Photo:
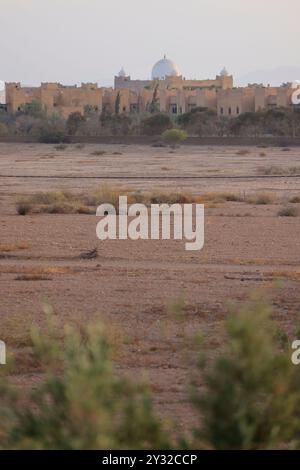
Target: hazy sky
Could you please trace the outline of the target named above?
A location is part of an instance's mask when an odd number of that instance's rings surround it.
[[[236,78],[252,71],[287,66],[300,66],[299,49],[300,30],[299,26],[300,6],[299,0],[96,0],[0,0],[0,78],[7,81],[20,81],[25,84],[36,84],[42,81],[58,81],[69,84],[85,81],[96,81],[105,86],[113,84],[113,77],[123,65],[132,78],[149,78],[153,64],[165,54],[176,61],[184,76],[188,78],[213,78],[224,65]]]

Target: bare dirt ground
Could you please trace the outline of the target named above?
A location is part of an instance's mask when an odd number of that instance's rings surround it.
[[[42,302],[46,297],[54,307],[62,324],[103,321],[108,325],[110,337],[117,345],[115,361],[119,371],[139,377],[145,373],[151,383],[156,408],[160,414],[174,420],[178,429],[187,430],[193,425],[195,417],[187,401],[187,393],[195,349],[193,339],[196,330],[202,332],[210,357],[220,353],[224,339],[223,326],[228,310],[228,303],[244,301],[253,289],[265,288],[274,307],[274,316],[291,339],[300,326],[300,204],[291,204],[299,209],[299,217],[278,217],[278,211],[288,203],[292,197],[300,196],[300,178],[254,178],[262,167],[300,168],[300,147],[283,152],[281,148],[193,147],[184,146],[172,153],[167,148],[115,145],[85,145],[82,149],[75,145],[57,151],[53,145],[0,144],[0,338],[6,341],[8,349],[15,352],[17,368],[14,379],[23,386],[33,387],[40,377],[28,354],[28,329],[32,323],[43,324]],[[97,217],[90,215],[37,214],[22,217],[16,214],[15,201],[17,195],[65,189],[83,193],[97,188],[105,182],[102,178],[113,176],[117,179],[105,181],[114,186],[148,191],[153,189],[180,190],[196,194],[230,192],[243,197],[245,201],[210,204],[206,211],[204,250],[197,252],[184,251],[184,241],[98,241],[95,232]],[[168,314],[168,304],[183,298],[185,304],[183,319],[171,318]],[[268,192],[272,202],[264,206],[250,203],[246,197]],[[82,251],[98,246],[99,258],[92,260],[83,260],[78,256]],[[24,274],[36,274],[36,280],[22,280]],[[239,179],[211,178],[215,176],[245,176]],[[273,286],[277,279],[281,280],[279,288]],[[188,180],[189,176],[208,177]],[[95,155],[95,151],[104,151],[104,155]],[[157,176],[166,178],[157,180],[151,178]],[[40,176],[35,179],[24,176]]]

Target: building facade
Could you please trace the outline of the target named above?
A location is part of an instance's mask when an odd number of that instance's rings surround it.
[[[110,113],[145,113],[153,109],[176,116],[190,111],[196,107],[215,109],[219,116],[234,117],[245,112],[255,112],[276,107],[292,107],[292,85],[286,85],[279,87],[266,87],[262,85],[250,85],[246,87],[234,87],[233,78],[224,68],[214,79],[192,80],[184,78],[174,62],[164,57],[153,66],[151,80],[134,80],[122,69],[115,78],[113,88],[98,87],[97,83],[83,83],[79,86],[64,86],[58,83],[43,83],[38,87],[22,87],[20,83],[6,83],[6,105],[8,112],[13,114],[21,111],[23,106],[35,102],[39,102],[48,115],[56,113],[66,119],[73,112],[85,113],[87,109],[92,109],[100,114],[104,111]]]

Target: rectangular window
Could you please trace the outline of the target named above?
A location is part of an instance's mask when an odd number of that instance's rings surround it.
[[[177,104],[174,104],[170,105],[170,110],[171,114],[177,114]]]
[[[130,112],[133,113],[137,113],[139,112],[139,108],[138,104],[130,104]]]

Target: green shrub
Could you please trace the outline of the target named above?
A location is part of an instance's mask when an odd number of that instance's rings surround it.
[[[4,379],[0,384],[1,401],[0,406],[0,449],[64,449],[68,450],[105,449],[157,449],[167,447],[167,441],[153,412],[151,400],[147,387],[143,383],[118,376],[114,371],[110,358],[110,350],[101,327],[87,327],[81,332],[68,328],[61,339],[55,329],[44,335],[35,327],[31,334],[35,357],[47,372],[42,382],[35,386],[25,407],[20,392],[16,388],[11,390]]]
[[[32,101],[31,103],[27,103],[22,105],[21,106],[20,112],[25,115],[35,118],[44,119],[46,119],[46,114],[45,110],[42,105],[39,101]]]
[[[4,136],[8,135],[9,131],[7,125],[4,123],[0,122],[0,136]]]
[[[5,373],[6,369],[0,368],[0,449],[166,449],[170,448],[249,449],[300,449],[300,380],[299,369],[292,364],[285,331],[280,331],[271,317],[271,308],[258,296],[253,296],[247,303],[231,308],[226,323],[226,340],[217,356],[209,361],[205,355],[203,345],[199,347],[199,369],[190,373],[193,380],[191,400],[197,414],[199,424],[189,438],[176,441],[166,435],[154,414],[148,387],[140,381],[125,378],[115,372],[111,360],[111,350],[102,327],[89,326],[79,329],[67,328],[63,332],[55,320],[50,308],[45,306],[49,318],[46,336],[36,327],[31,328],[30,343],[33,348],[32,358],[45,373],[27,397],[21,388],[13,385]],[[173,318],[182,319],[183,302],[170,306]]]
[[[203,107],[194,107],[189,111],[177,116],[177,124],[191,135],[206,136],[222,135],[222,128],[224,124],[224,116],[222,120],[218,118],[216,110]]]
[[[44,129],[40,130],[39,141],[41,143],[54,144],[69,143],[70,141],[69,137],[62,131],[58,130]]]
[[[69,115],[69,116],[66,123],[67,131],[69,135],[75,135],[77,132],[81,124],[85,123],[86,119],[80,112],[74,112]]]
[[[181,142],[185,140],[186,140],[187,136],[186,132],[182,130],[178,129],[169,129],[165,131],[164,131],[162,135],[162,140],[167,144],[174,148]]]
[[[142,132],[147,135],[161,135],[165,130],[173,128],[173,124],[169,115],[162,113],[157,113],[142,121],[141,126],[142,124]]]
[[[300,377],[296,367],[292,363],[287,351],[280,351],[277,330],[270,318],[271,310],[261,299],[252,299],[249,303],[232,311],[226,327],[228,339],[224,350],[210,368],[201,356],[200,366],[205,378],[206,390],[201,394],[195,385],[192,399],[201,416],[201,424],[195,432],[196,444],[217,449],[266,449],[293,446],[299,447],[299,437],[300,423],[299,416],[300,394]]]

